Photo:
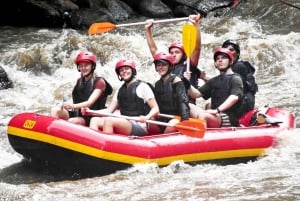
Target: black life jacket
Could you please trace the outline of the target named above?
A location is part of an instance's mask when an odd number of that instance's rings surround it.
[[[232,74],[230,75],[220,75],[214,78],[213,83],[213,89],[211,95],[212,99],[211,101],[212,105],[212,109],[216,109],[217,108],[227,99],[230,94],[231,86],[231,81],[234,76],[240,76],[237,74]],[[227,110],[222,112],[224,112],[228,115],[233,126],[237,126],[238,124],[238,118],[242,115],[240,111],[242,107],[242,100],[239,98],[238,102],[233,106]]]
[[[237,61],[234,65],[232,69],[235,73],[237,73],[241,76],[243,83],[244,90],[243,103],[242,102],[243,108],[241,108],[241,112],[244,113],[248,112],[249,110],[254,109],[255,105],[255,94],[256,94],[258,90],[258,86],[255,80],[254,74],[255,72],[255,68],[247,61]]]
[[[175,79],[176,75],[172,74],[171,75],[165,82],[161,79],[156,82],[155,85],[155,97],[157,102],[159,106],[159,109],[161,113],[169,114],[173,114],[175,115],[179,114],[179,113],[176,101],[175,102],[176,99],[173,92],[173,80]]]
[[[113,89],[112,89],[111,85],[103,78],[102,77],[98,77],[94,78],[93,80],[93,78],[85,82],[83,79],[78,79],[76,84],[72,92],[72,96],[74,104],[82,102],[87,101],[95,88],[95,84],[99,79],[103,79],[104,80],[106,84],[106,88],[105,91],[102,96],[99,97],[96,101],[90,108],[90,109],[97,110],[105,108],[106,103],[107,99],[107,96],[111,94]]]
[[[183,74],[186,70],[186,65],[182,63],[180,63],[176,65],[173,67],[172,73],[179,76],[183,75]]]
[[[200,71],[196,66],[190,66],[191,76],[190,80],[189,80],[191,84],[192,85],[196,88],[198,88],[198,80],[201,72]],[[173,69],[172,73],[179,76],[180,77],[182,77],[187,68],[187,64],[181,63],[176,65],[175,65]]]
[[[147,115],[150,109],[150,108],[146,102],[145,104],[143,99],[138,97],[136,93],[136,89],[137,87],[141,82],[141,80],[136,80],[136,81],[130,84],[128,88],[127,87],[125,83],[123,84],[119,90],[117,97],[120,110],[121,115],[133,116]]]

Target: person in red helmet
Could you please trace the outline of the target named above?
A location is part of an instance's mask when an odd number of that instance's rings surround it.
[[[255,94],[256,94],[258,90],[258,86],[254,75],[256,70],[254,66],[247,61],[244,61],[240,60],[240,48],[239,44],[235,41],[229,39],[223,42],[222,47],[225,48],[229,49],[232,53],[234,58],[232,70],[240,75],[243,81],[244,89],[244,93],[243,104],[245,104],[244,111],[246,112],[250,110],[255,108]]]
[[[190,115],[189,100],[185,87],[182,80],[176,75],[172,73],[174,62],[174,57],[168,53],[159,52],[155,55],[153,63],[154,63],[156,72],[160,75],[160,79],[155,82],[154,90],[156,99],[159,106],[160,113],[172,115],[177,115],[181,117],[181,121],[188,120]],[[177,130],[173,127],[159,126],[154,124],[150,124],[149,129],[153,133],[167,133],[174,132]],[[179,123],[178,119],[170,119],[159,117],[157,120],[170,123],[170,124],[174,124]]]
[[[242,105],[243,89],[243,83],[240,75],[234,73],[232,69],[234,58],[232,52],[226,48],[217,48],[214,52],[214,57],[215,67],[219,70],[220,74],[210,79],[200,87],[199,86],[198,90],[189,89],[189,94],[195,98],[203,97],[206,100],[211,98],[211,108],[204,110],[198,108],[197,114],[199,119],[203,119],[206,121],[207,127],[212,128],[239,126],[238,120],[243,114],[241,109]]]
[[[258,90],[258,86],[256,82],[256,79],[254,75],[256,70],[254,66],[247,61],[240,60],[240,48],[239,44],[235,41],[234,41],[230,39],[225,41],[224,41],[222,45],[222,48],[226,48],[231,51],[231,52],[233,56],[233,64],[232,68],[233,72],[238,74],[241,76],[243,83],[244,92],[243,101],[243,113],[245,113],[255,108],[255,96]],[[205,107],[205,108],[209,108],[210,107],[210,103],[208,102]],[[207,80],[209,79],[207,76]]]
[[[77,69],[80,73],[80,78],[78,78],[76,84],[73,89],[72,94],[72,102],[64,101],[61,106],[57,106],[51,109],[51,116],[52,116],[64,119],[76,124],[84,125],[88,126],[90,122],[91,116],[83,116],[81,113],[81,107],[88,107],[94,109],[100,109],[105,108],[106,104],[107,96],[112,93],[112,88],[110,84],[102,77],[98,77],[94,72],[96,67],[96,57],[93,53],[89,52],[81,52],[76,56],[75,62]]]
[[[174,60],[174,67],[171,72],[175,74],[182,78],[186,78],[185,81],[188,81],[186,88],[189,88],[190,83],[194,88],[198,88],[198,79],[200,78],[206,81],[206,74],[203,70],[202,73],[197,67],[201,51],[201,34],[199,22],[200,22],[200,15],[190,15],[189,17],[190,21],[197,27],[196,41],[196,45],[190,57],[190,72],[187,72],[187,57],[183,45],[179,42],[173,42],[169,45],[168,49],[169,53],[173,56]],[[145,26],[147,43],[152,56],[154,57],[159,51],[153,38],[152,32],[151,28],[153,27],[153,20],[147,20]],[[191,103],[196,103],[196,101],[191,99]]]
[[[148,129],[146,121],[153,118],[159,114],[159,108],[152,90],[148,84],[140,80],[136,79],[137,70],[136,69],[136,64],[130,60],[126,60],[122,59],[117,62],[115,66],[115,71],[120,81],[124,81],[124,82],[115,94],[111,102],[106,109],[101,112],[112,113],[119,108],[121,115],[124,115],[132,117],[137,117],[139,121],[129,120],[124,118],[112,117],[92,117],[90,124],[90,128],[97,130],[101,130],[107,133],[116,133],[126,135],[143,136],[148,135]]]

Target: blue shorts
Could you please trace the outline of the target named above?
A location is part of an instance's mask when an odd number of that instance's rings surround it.
[[[132,120],[131,119],[132,128],[131,135],[136,136],[143,136],[147,135],[147,131],[140,125],[142,124],[136,121]]]

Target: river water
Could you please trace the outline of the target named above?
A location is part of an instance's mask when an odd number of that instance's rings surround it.
[[[300,200],[300,121],[299,117],[300,89],[299,69],[300,57],[300,10],[274,0],[260,1],[249,1],[228,13],[227,17],[218,18],[211,15],[201,21],[202,35],[202,50],[199,67],[211,75],[215,75],[212,56],[213,49],[229,38],[239,41],[241,48],[241,58],[254,64],[257,70],[256,76],[259,87],[257,98],[257,105],[267,105],[285,108],[295,114],[297,127],[295,130],[282,133],[278,138],[278,146],[270,150],[267,156],[256,161],[243,164],[220,166],[213,164],[202,164],[191,166],[178,161],[164,168],[158,168],[155,164],[139,165],[113,174],[90,178],[79,178],[75,175],[67,175],[49,170],[35,168],[22,161],[22,157],[11,148],[6,135],[7,124],[12,116],[20,112],[31,111],[47,114],[52,106],[61,102],[63,96],[69,97],[76,79],[79,75],[73,62],[78,51],[87,49],[95,53],[99,58],[96,70],[98,74],[107,78],[115,88],[121,84],[114,72],[114,65],[119,58],[127,58],[135,60],[138,65],[138,78],[152,82],[158,78],[153,66],[151,56],[146,44],[143,26],[117,29],[104,34],[88,36],[86,31],[78,31],[66,29],[49,29],[0,27],[0,63],[14,83],[14,88],[0,91],[0,108],[0,201],[9,200],[13,201],[24,200],[48,201],[61,200],[73,201],[82,200],[141,200],[145,201],[162,200],[273,200]],[[153,31],[159,49],[164,50],[170,42],[181,39],[181,23],[156,25]],[[291,1],[295,5],[300,6],[298,0]],[[203,104],[204,100],[198,100],[199,107]]]

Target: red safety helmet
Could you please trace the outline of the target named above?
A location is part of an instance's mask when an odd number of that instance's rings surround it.
[[[184,53],[185,53],[183,45],[179,42],[174,42],[170,44],[169,47],[169,51],[170,53],[170,49],[173,48],[178,48]]]
[[[82,52],[78,54],[76,58],[75,63],[77,66],[80,62],[87,61],[92,62],[95,66],[96,64],[96,57],[93,53],[89,52]]]
[[[166,61],[172,66],[174,64],[174,60],[173,56],[168,53],[160,52],[161,53],[157,53],[154,57],[154,61],[153,62],[154,64],[158,61],[162,60]]]
[[[129,60],[122,59],[118,61],[115,66],[115,71],[119,76],[119,70],[121,67],[128,66],[133,70],[133,74],[136,75],[136,65],[133,61]]]
[[[233,55],[231,51],[229,49],[220,47],[218,48],[214,51],[214,61],[216,61],[216,58],[218,54],[224,54],[231,60],[229,61],[233,61]]]

